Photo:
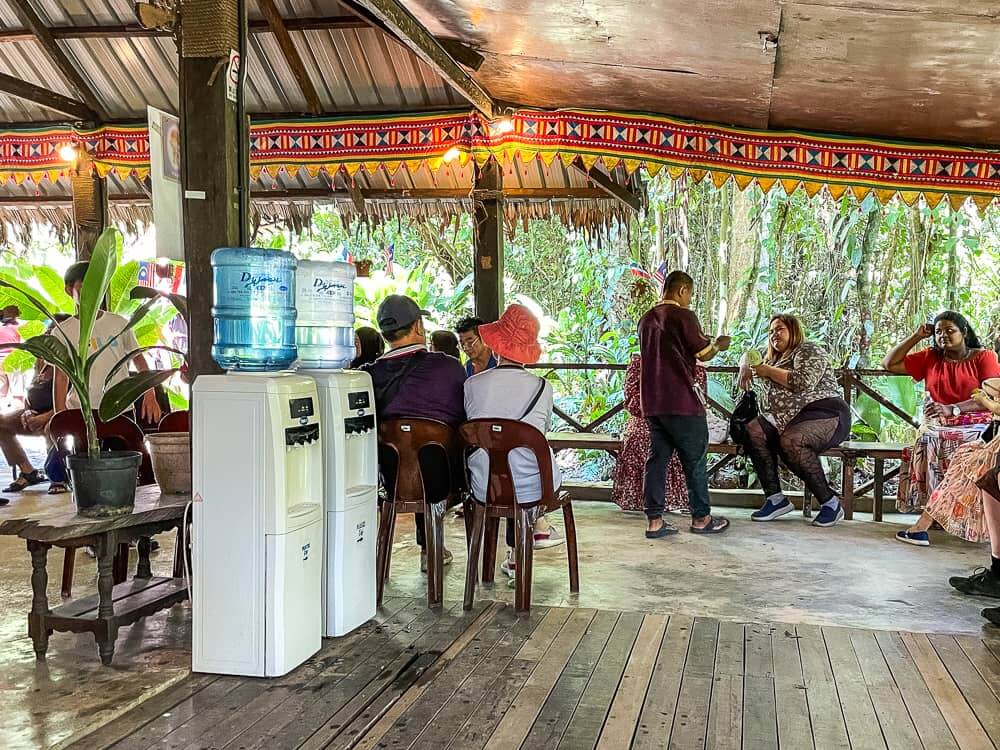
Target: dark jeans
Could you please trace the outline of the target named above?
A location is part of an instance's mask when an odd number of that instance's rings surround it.
[[[66,484],[67,480],[65,465],[65,458],[69,453],[59,450],[53,447],[49,451],[45,464],[44,471],[49,481],[53,483]]]
[[[650,428],[651,445],[646,465],[644,488],[645,513],[649,519],[660,518],[664,510],[666,470],[675,451],[681,463],[687,486],[692,517],[698,520],[711,514],[707,472],[707,452],[709,441],[706,416],[660,415],[646,418]]]

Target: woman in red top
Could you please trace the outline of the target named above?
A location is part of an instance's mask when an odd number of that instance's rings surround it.
[[[962,445],[979,439],[993,416],[971,397],[984,380],[1000,376],[1000,364],[995,353],[983,348],[967,320],[958,312],[944,311],[935,318],[932,325],[922,325],[914,334],[891,350],[882,362],[889,372],[909,375],[917,382],[925,381],[924,425],[916,442],[910,450],[910,492],[897,498],[897,510],[904,512],[922,511],[930,496],[941,482],[956,451]],[[925,511],[916,525],[896,536],[901,541],[922,546],[929,545],[927,532],[934,520]],[[910,352],[921,340],[933,336],[933,347],[914,353]]]

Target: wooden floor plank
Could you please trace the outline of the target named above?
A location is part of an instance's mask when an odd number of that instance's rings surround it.
[[[798,641],[814,743],[816,750],[850,750],[846,724],[842,713],[833,673],[822,632],[818,626],[797,625],[795,630]]]
[[[113,745],[114,750],[144,750],[152,746],[202,712],[209,710],[238,688],[242,682],[239,677],[219,677],[205,688],[176,705],[169,711],[163,713]]]
[[[959,746],[964,750],[989,750],[994,747],[961,692],[925,635],[906,633],[901,633],[900,637],[940,710]]]
[[[617,612],[600,611],[595,617],[556,684],[522,745],[520,750],[548,750],[558,745],[595,670],[620,616]]]
[[[849,634],[869,695],[874,707],[885,743],[889,750],[910,750],[920,746],[921,740],[918,732],[873,632],[868,630],[850,629]]]
[[[936,703],[930,693],[908,651],[897,633],[885,631],[875,631],[874,635],[897,688],[913,722],[916,730],[925,748],[937,750],[957,750],[958,746]]]
[[[192,674],[181,682],[155,695],[113,721],[75,742],[70,746],[71,750],[103,750],[139,730],[165,713],[169,713],[182,702],[188,699],[205,688],[217,679],[219,675],[199,674]]]
[[[742,746],[743,726],[743,695],[745,632],[744,623],[720,622],[716,653],[714,684],[711,697],[706,743],[708,748],[717,748],[721,750],[737,750]]]
[[[1000,699],[1000,661],[996,656],[987,646],[981,638],[973,636],[959,636],[955,639],[996,696]]]
[[[640,715],[633,743],[633,750],[650,750],[662,748],[669,737],[675,714],[694,618],[678,615],[671,615],[653,672],[644,706]]]
[[[742,747],[748,750],[778,750],[778,728],[777,724],[771,626],[759,624],[748,624],[745,629],[745,668],[743,710],[743,736]]]
[[[507,633],[478,666],[474,668],[465,682],[437,714],[412,746],[413,750],[439,750],[447,746],[461,731],[465,723],[477,707],[481,706],[490,690],[511,663],[518,651],[544,617],[546,609],[534,606],[528,615],[515,615],[512,607],[508,606],[498,615],[498,619],[511,619],[512,623]],[[369,750],[375,745],[367,744],[367,740],[359,744],[357,750]]]
[[[780,624],[772,627],[771,638],[774,678],[775,703],[779,747],[809,750],[813,749],[813,742],[805,684],[797,639],[793,626]]]
[[[441,620],[441,614],[427,608],[425,602],[411,601],[382,625],[375,633],[358,644],[340,659],[275,708],[271,713],[230,741],[227,747],[236,750],[270,750],[283,747],[297,747],[308,739],[323,722],[351,700],[395,659],[404,652],[423,634]]]
[[[886,744],[880,728],[876,712],[864,680],[864,676],[850,640],[850,631],[844,628],[824,627],[822,631],[828,652],[841,707],[846,724],[852,750],[885,750]]]
[[[435,673],[428,673],[402,696],[365,734],[357,747],[410,747],[429,724],[436,721],[436,715],[460,688],[468,677],[509,634],[511,629],[518,621],[511,608],[494,603],[489,620],[479,619],[442,653],[434,665]]]
[[[513,661],[514,657],[541,621],[547,610],[541,607],[533,607],[528,615],[515,615],[513,607],[507,606],[499,617],[513,618],[513,623],[504,638],[493,649],[442,709],[413,745],[414,750],[438,750],[449,745],[461,732],[470,716],[488,702],[489,692],[502,682],[502,676]],[[360,743],[357,750],[369,750],[373,746]]]
[[[622,613],[585,689],[558,746],[561,750],[591,750],[595,748],[619,683],[643,621],[642,613]]]
[[[515,659],[533,662],[538,662],[545,654],[574,611],[571,607],[555,607],[549,609],[542,622],[516,655]]]
[[[242,703],[226,701],[222,704],[227,710],[220,712],[210,712],[189,723],[171,736],[176,740],[186,736],[189,741],[185,747],[189,750],[205,747],[223,747],[269,714],[323,672],[341,663],[344,657],[379,630],[381,622],[386,622],[408,602],[394,598],[385,602],[376,620],[368,622],[341,638],[325,639],[319,653],[300,667],[283,677],[264,681],[252,681],[261,689],[245,692]]]
[[[977,717],[988,737],[996,744],[1000,744],[1000,701],[953,636],[933,635],[928,639]]]
[[[485,746],[487,750],[506,750],[520,746],[527,735],[540,710],[595,615],[596,610],[580,608],[574,610],[547,650],[541,658],[499,723]],[[519,651],[523,658],[528,644]],[[527,653],[534,653],[529,648]]]
[[[707,618],[696,618],[694,622],[674,720],[671,730],[668,747],[672,750],[688,750],[705,746],[719,630],[719,621]]]
[[[646,696],[654,665],[666,630],[668,616],[659,614],[648,614],[644,618],[598,742],[599,750],[613,750],[631,745],[636,726]]]
[[[323,723],[308,739],[295,747],[301,750],[335,750],[353,744],[355,738],[364,736],[392,706],[406,707],[405,697],[414,686],[421,687],[421,678],[426,671],[430,680],[435,667],[446,654],[452,655],[457,640],[463,645],[472,640],[475,636],[496,613],[496,604],[477,601],[472,611],[463,611],[460,602],[438,614],[438,620],[408,647],[405,651],[383,667],[377,676]]]

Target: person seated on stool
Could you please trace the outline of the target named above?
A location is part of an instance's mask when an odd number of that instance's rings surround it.
[[[483,342],[497,357],[497,366],[470,377],[465,384],[465,410],[469,419],[508,419],[525,422],[545,434],[548,430],[553,410],[553,393],[551,385],[544,379],[527,371],[523,365],[537,363],[541,354],[538,336],[540,328],[539,321],[527,307],[512,303],[496,322],[479,325],[479,333]],[[509,460],[516,498],[519,503],[533,503],[542,499],[538,464],[532,452],[524,447],[510,452]],[[489,478],[489,456],[480,448],[469,456],[468,461],[472,493],[477,502],[485,503]],[[565,538],[542,517],[534,523],[534,548],[539,549],[564,544]],[[513,586],[516,573],[513,552],[515,537],[513,520],[506,522],[506,538],[508,554],[501,567]],[[554,490],[561,486],[561,474],[552,456],[552,477]]]
[[[458,359],[436,352],[428,352],[423,317],[429,314],[408,297],[390,294],[380,305],[377,312],[377,322],[388,347],[387,351],[372,363],[360,367],[372,377],[377,417],[381,419],[415,418],[436,420],[456,428],[466,419],[463,404],[464,369]],[[430,451],[419,456],[428,500],[444,498],[450,490],[447,480],[451,472],[442,469],[438,455]],[[397,458],[392,450],[379,450],[379,465],[383,487],[390,488],[395,484]],[[417,543],[421,550],[421,572],[427,572],[426,541],[423,514],[415,514]],[[446,565],[452,561],[452,553],[445,548],[443,558]]]

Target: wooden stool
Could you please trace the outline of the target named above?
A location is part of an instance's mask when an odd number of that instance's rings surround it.
[[[444,517],[447,510],[463,501],[464,494],[460,489],[464,482],[461,473],[451,471],[458,455],[458,440],[455,431],[445,423],[426,419],[401,419],[383,420],[379,426],[380,447],[395,454],[397,463],[393,486],[387,489],[387,498],[381,503],[377,550],[377,604],[381,607],[385,581],[389,576],[392,544],[396,516],[401,513],[424,513],[428,575],[427,589],[428,607],[439,608],[443,602],[444,572]],[[448,472],[448,493],[442,498],[427,498],[426,486],[419,458],[422,450],[438,450],[442,458],[442,470]],[[467,534],[471,524],[469,508],[465,507]]]
[[[533,523],[540,515],[562,508],[565,526],[570,586],[571,593],[579,593],[577,544],[575,522],[570,496],[566,491],[553,491],[551,454],[545,435],[534,427],[519,421],[503,419],[477,419],[465,423],[458,429],[463,441],[469,448],[486,450],[489,458],[489,477],[485,504],[473,502],[473,519],[467,565],[464,607],[467,611],[473,607],[480,549],[485,532],[486,539],[483,554],[483,581],[488,582],[493,580],[497,546],[497,534],[500,518],[512,519],[515,527],[515,612],[527,612],[530,608],[533,553]],[[509,452],[517,448],[527,449],[533,453],[538,464],[542,498],[534,504],[517,503],[508,457]]]

